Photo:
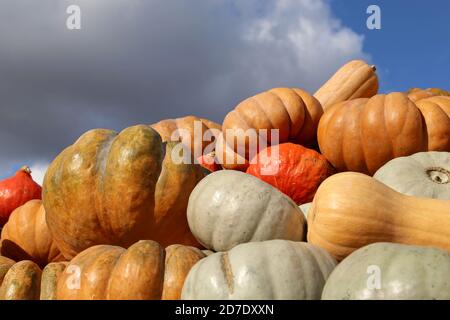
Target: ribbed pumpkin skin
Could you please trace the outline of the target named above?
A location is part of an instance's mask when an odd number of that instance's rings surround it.
[[[450,96],[450,92],[448,91],[437,88],[422,89],[418,88],[412,88],[407,92],[409,99],[410,99],[415,102],[419,100],[435,96]]]
[[[393,158],[410,155],[418,152],[427,150],[427,136],[422,115],[414,103],[401,93],[391,93],[387,95],[377,95],[369,99],[356,99],[334,105],[325,112],[320,121],[318,131],[318,140],[321,152],[335,168],[341,171],[354,171],[373,175],[380,167]]]
[[[25,166],[16,172],[15,176],[0,181],[0,229],[7,222],[10,215],[14,210],[28,201],[34,199],[41,199],[41,186],[34,182],[31,176],[31,170]]]
[[[369,98],[377,94],[378,90],[378,78],[375,72],[375,66],[370,66],[365,62],[361,60],[352,60],[344,65],[325,83],[324,83],[314,95],[322,105],[323,109],[326,110],[333,105],[348,100],[362,98]]]
[[[246,173],[255,176],[276,188],[288,196],[298,204],[311,202],[317,189],[321,182],[331,175],[334,170],[328,162],[325,157],[315,151],[296,144],[288,143],[284,143],[279,145],[269,147],[261,151],[248,167]]]
[[[327,300],[423,300],[450,299],[450,253],[437,248],[414,246],[390,243],[376,243],[364,247],[354,252],[340,263],[330,275],[323,290],[322,299]],[[379,288],[368,287],[368,282],[372,285],[377,283],[369,281],[372,276],[380,276]],[[369,271],[374,267],[379,268],[379,273],[375,275],[374,271]]]
[[[54,242],[51,234],[46,224],[45,211],[41,200],[31,200],[19,208],[12,213],[8,222],[1,231],[1,241],[0,246],[2,255],[10,258],[16,261],[26,260],[30,260],[42,267],[53,261],[61,260],[61,253]]]
[[[450,152],[450,96],[435,96],[417,101],[416,105],[419,109],[424,117],[427,130],[427,137],[428,151],[445,151]]]
[[[289,300],[316,300],[320,298],[325,281],[336,265],[336,261],[324,250],[308,243],[279,240],[267,241],[241,244],[226,252],[215,253],[203,259],[192,268],[185,282],[182,293],[182,300],[257,300],[261,299],[270,300],[284,299]]]
[[[263,129],[267,130],[268,145],[271,145],[271,129],[279,129],[279,143],[290,141],[305,145],[312,144],[316,139],[317,126],[320,118],[323,112],[321,105],[315,98],[303,90],[295,88],[275,88],[264,92],[260,93],[245,100],[238,104],[234,110],[227,114],[224,120],[222,127],[225,141],[232,150],[248,160],[254,156],[249,149],[249,136],[245,134],[246,129],[254,130],[255,133],[260,134]],[[235,162],[231,161],[225,161],[227,156],[218,154],[223,157],[222,166],[228,169],[244,168],[245,166],[235,166]]]
[[[155,226],[150,235],[150,232],[148,238],[157,241],[163,246],[166,247],[172,244],[180,244],[199,247],[200,245],[192,234],[189,228],[186,213],[190,194],[195,187],[209,172],[198,164],[177,164],[172,157],[172,152],[177,145],[176,141],[166,143],[166,150],[161,172],[156,186],[155,195],[156,202],[155,206],[154,221]]]
[[[351,172],[346,172],[334,175],[325,180],[320,186],[314,198],[313,203],[308,213],[308,241],[325,249],[338,260],[343,259],[357,249],[372,243],[381,242],[390,242],[414,245],[433,246],[450,251],[450,201],[408,196],[399,193],[373,178],[363,174]]]
[[[227,170],[222,170],[210,174],[201,181],[191,193],[187,211],[188,223],[193,234],[204,247],[216,251],[226,251],[241,243],[278,239],[300,241],[304,239],[306,231],[306,221],[300,209],[290,198],[268,184],[251,175],[239,171]]]
[[[422,152],[406,157],[402,157],[396,158],[390,161],[383,166],[374,174],[374,178],[395,190],[401,193],[412,196],[423,197],[445,200],[450,200],[450,152],[443,152],[431,151],[429,152]]]
[[[145,240],[136,243],[127,249],[115,246],[105,245],[94,246],[82,252],[73,259],[58,280],[57,295],[57,300],[136,300],[175,299],[180,295],[185,276],[195,262],[204,256],[201,251],[190,247],[181,248],[177,246],[171,246],[167,248],[167,254],[157,242]]]
[[[6,257],[0,256],[0,287],[2,283],[5,276],[8,271],[15,263],[15,261]]]
[[[0,288],[0,300],[39,300],[40,292],[41,270],[34,262],[25,260],[16,263],[9,269],[4,278]]]
[[[40,296],[40,300],[57,300],[57,283],[60,277],[63,273],[69,262],[54,262],[49,264],[44,268],[42,272],[41,283]]]
[[[196,158],[200,156],[204,150],[210,143],[216,139],[221,130],[221,125],[207,119],[200,118],[195,116],[187,116],[182,118],[170,119],[166,119],[151,125],[161,136],[162,140],[165,142],[171,141],[176,142],[180,141],[191,150],[191,155]],[[210,133],[215,133],[210,141],[203,139],[203,136],[208,129],[214,129],[218,132],[212,131]],[[198,128],[200,128],[200,132],[195,132],[195,123],[198,122]],[[196,134],[199,134],[196,140]]]
[[[44,205],[46,210],[48,226],[58,246],[66,259],[70,259],[78,253],[94,245],[103,244],[117,245],[127,247],[139,240],[146,239],[154,239],[160,241],[163,246],[175,243],[198,245],[188,229],[186,217],[186,209],[190,191],[205,173],[201,165],[185,164],[173,164],[172,159],[172,149],[177,143],[167,143],[165,151],[159,134],[149,126],[139,125],[124,130],[120,133],[100,129],[87,132],[73,145],[64,150],[51,164],[44,180]]]
[[[184,282],[191,268],[199,261],[206,256],[203,252],[196,248],[188,246],[176,245],[171,245],[165,249],[165,263],[164,282],[162,296],[161,300],[180,300]]]

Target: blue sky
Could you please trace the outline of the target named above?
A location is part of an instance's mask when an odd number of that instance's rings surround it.
[[[162,0],[143,1],[115,0],[1,0],[0,5],[0,145],[0,180],[25,164],[32,166],[38,180],[42,180],[46,167],[57,154],[87,130],[98,127],[119,130],[137,123],[151,124],[160,120],[192,114],[220,122],[231,109],[244,98],[276,86],[298,87],[313,92],[347,60],[364,59],[377,66],[381,92],[402,91],[412,87],[436,87],[450,89],[449,73],[450,45],[448,40],[450,28],[450,0],[388,0],[380,1],[358,0]],[[65,26],[67,6],[78,4],[82,11],[82,30],[69,32]],[[367,6],[375,4],[381,8],[381,30],[367,30]]]
[[[331,6],[333,11],[345,24],[358,33],[365,35],[364,50],[372,56],[374,63],[380,66],[380,92],[402,91],[411,87],[438,87],[450,89],[450,44],[449,40],[450,22],[450,1],[446,0],[390,0],[378,1],[356,0],[331,0]],[[367,30],[366,25],[366,9],[371,3],[379,6],[381,10],[382,30]]]

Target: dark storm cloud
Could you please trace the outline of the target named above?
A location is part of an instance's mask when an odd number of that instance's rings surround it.
[[[297,86],[314,90],[338,64],[352,57],[361,56],[361,38],[335,21],[328,11],[328,6],[320,1],[281,1],[277,2],[239,1],[160,0],[146,1],[105,0],[65,1],[43,0],[37,1],[9,0],[0,2],[0,177],[12,167],[26,163],[47,162],[85,131],[95,127],[121,128],[138,123],[152,123],[162,119],[194,114],[220,122],[226,113],[243,98],[274,86]],[[72,4],[80,5],[82,14],[82,29],[73,31],[66,29],[66,8]],[[314,26],[330,40],[321,62],[314,62],[311,57],[318,54],[325,44],[314,44],[308,32]],[[317,26],[311,25],[319,17]]]

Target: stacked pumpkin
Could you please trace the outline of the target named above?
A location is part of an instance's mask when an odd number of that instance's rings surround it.
[[[46,173],[42,193],[31,183],[28,170],[19,171],[36,190],[30,195],[25,186],[17,186],[13,202],[1,189],[12,188],[10,179],[0,186],[0,216],[5,224],[1,236],[0,277],[0,299],[378,299],[448,299],[450,290],[450,226],[447,217],[450,213],[450,96],[442,89],[413,89],[405,93],[378,94],[378,80],[375,67],[357,59],[344,65],[313,95],[299,88],[275,88],[246,99],[227,115],[221,125],[205,119],[192,116],[130,127],[120,132],[98,129],[87,132],[57,156]],[[368,284],[366,273],[374,271],[373,283]],[[379,270],[384,277],[376,278]]]

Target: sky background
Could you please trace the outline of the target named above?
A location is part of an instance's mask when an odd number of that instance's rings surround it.
[[[84,132],[93,128],[109,128],[119,130],[138,123],[150,124],[160,120],[193,114],[219,122],[240,101],[261,91],[280,86],[304,88],[312,93],[346,61],[360,57],[377,66],[381,92],[404,91],[411,87],[438,87],[450,89],[449,76],[450,45],[448,39],[450,27],[450,0],[389,0],[381,1],[349,0],[280,0],[276,1],[234,0],[1,0],[0,5],[0,179],[10,175],[22,165],[31,165],[35,179],[41,183],[48,164],[62,149],[71,144]],[[81,7],[81,30],[67,30],[66,25],[66,9],[71,3]],[[381,30],[368,30],[366,26],[367,8],[371,3],[381,7]]]

